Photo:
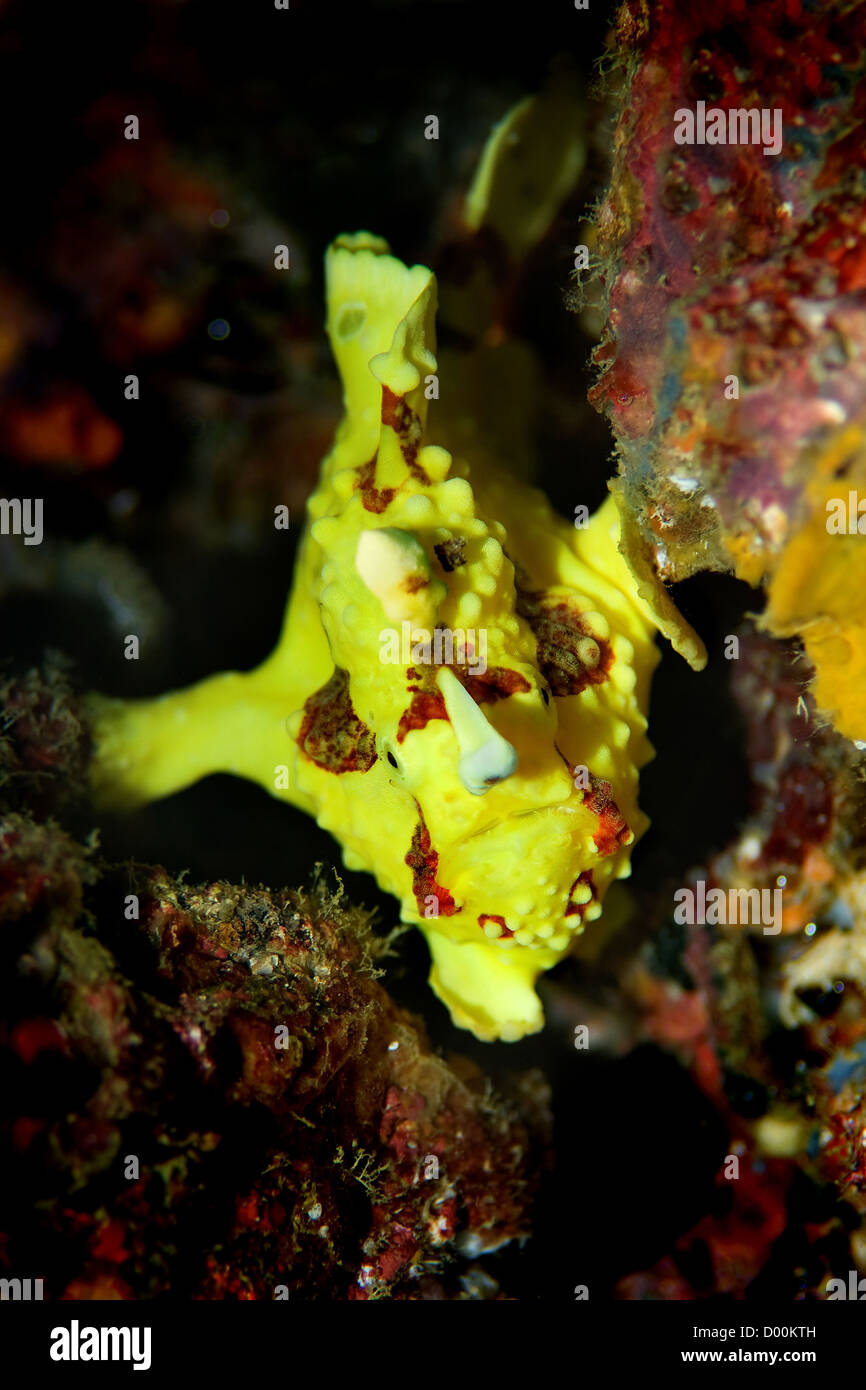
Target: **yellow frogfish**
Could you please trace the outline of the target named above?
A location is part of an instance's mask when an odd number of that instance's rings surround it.
[[[347,868],[370,871],[426,936],[432,960],[430,984],[457,1024],[484,1040],[516,1040],[544,1025],[535,980],[564,957],[578,935],[599,917],[610,882],[629,875],[632,846],[649,823],[637,806],[638,769],[652,757],[645,716],[660,627],[696,667],[702,663],[700,646],[666,596],[620,554],[620,516],[613,496],[581,527],[557,517],[541,493],[516,482],[486,461],[475,466],[425,438],[428,399],[437,368],[434,331],[437,283],[428,268],[401,264],[380,238],[361,233],[338,238],[326,254],[327,330],[344,388],[345,414],[308,506],[308,518],[282,632],[273,652],[256,671],[219,673],[188,689],[140,702],[89,696],[94,742],[92,781],[95,799],[105,805],[133,805],[169,795],[216,771],[246,777],[312,815],[340,842]]]

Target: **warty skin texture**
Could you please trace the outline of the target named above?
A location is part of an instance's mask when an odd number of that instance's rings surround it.
[[[534,981],[567,953],[576,935],[598,918],[609,883],[629,875],[631,847],[649,823],[637,806],[638,771],[651,757],[646,717],[658,619],[618,549],[619,515],[610,497],[582,530],[556,516],[540,492],[426,442],[425,382],[435,371],[435,280],[429,269],[404,266],[371,234],[339,238],[327,252],[327,328],[344,387],[346,413],[308,506],[308,520],[282,632],[273,653],[254,672],[218,674],[191,688],[142,702],[89,697],[96,744],[91,783],[98,803],[132,806],[171,794],[216,771],[244,776],[309,813],[340,842],[347,868],[368,870],[399,901],[402,918],[423,928],[432,956],[430,983],[457,1023],[484,1040],[514,1040],[544,1025]],[[417,630],[487,631],[487,671],[478,677],[463,666],[382,663],[380,634],[404,621]]]

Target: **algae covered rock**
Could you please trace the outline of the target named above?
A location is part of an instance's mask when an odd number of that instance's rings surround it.
[[[842,733],[866,740],[864,609],[866,563],[859,520],[866,505],[866,130],[864,114],[866,8],[860,3],[779,6],[768,0],[745,8],[731,0],[687,9],[659,0],[648,6],[626,3],[619,10],[611,56],[618,114],[611,181],[596,213],[596,246],[607,314],[604,335],[593,356],[600,373],[589,397],[614,427],[625,498],[663,578],[677,580],[706,569],[728,571],[768,592],[765,625],[777,637],[801,635],[816,671],[815,698]]]
[[[435,1055],[418,1020],[392,1002],[377,978],[387,940],[372,933],[367,915],[318,878],[307,893],[217,882],[191,886],[145,866],[110,867],[54,824],[38,824],[25,811],[0,814],[0,937],[5,1113],[0,1138],[9,1185],[0,1221],[5,1253],[15,1267],[37,1267],[49,1298],[362,1298],[468,1298],[501,1296],[496,1279],[476,1262],[530,1230],[531,1204],[544,1154],[548,1124],[546,1086],[538,1074],[515,1078],[512,1099],[496,1095],[475,1065]]]

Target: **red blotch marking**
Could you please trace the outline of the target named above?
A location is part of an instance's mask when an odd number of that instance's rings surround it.
[[[408,667],[407,676],[412,680],[425,683],[407,686],[413,700],[402,714],[398,725],[397,742],[402,742],[410,730],[423,728],[430,719],[448,719],[444,698],[433,685],[433,675],[430,667],[420,674],[415,667]],[[531,690],[530,683],[520,674],[507,668],[498,667],[490,669],[482,675],[470,675],[467,666],[448,666],[477,704],[494,703],[514,693]]]
[[[494,667],[481,674],[470,674],[467,668],[455,669],[455,673],[477,704],[494,703],[515,693],[525,693],[531,689],[530,682],[516,671],[500,667]]]
[[[395,496],[396,489],[392,487],[379,490],[375,485],[376,455],[357,470],[356,489],[361,492],[363,505],[366,510],[379,514],[385,511]]]
[[[483,929],[485,922],[491,921],[497,924],[501,929],[501,933],[500,937],[496,939],[510,938],[514,936],[514,931],[508,928],[504,917],[500,915],[486,914],[481,914],[478,918],[478,925]]]
[[[597,896],[591,870],[587,870],[580,873],[574,881],[570,888],[568,901],[565,913],[566,917],[578,915],[582,923],[586,910]],[[590,889],[592,896],[586,903],[579,903],[573,900],[574,892],[579,884],[586,884]]]
[[[382,424],[392,429],[398,437],[401,451],[408,470],[417,481],[426,486],[430,484],[430,479],[427,473],[417,462],[417,455],[421,440],[421,427],[419,418],[408,405],[404,397],[398,396],[383,384],[382,391],[381,416]]]
[[[403,435],[410,429],[413,413],[407,405],[404,397],[399,396],[386,385],[382,385],[381,421],[399,435]]]
[[[354,771],[367,772],[376,761],[375,738],[371,730],[356,715],[350,700],[348,672],[336,667],[333,674],[327,683],[307,699],[304,706],[304,716],[297,740],[300,748],[318,766],[338,774]]]
[[[409,707],[402,713],[397,730],[397,742],[401,743],[412,729],[423,728],[430,719],[448,719],[442,694],[423,692],[415,688]]]
[[[430,835],[419,808],[420,819],[414,831],[410,849],[403,861],[412,869],[413,879],[413,891],[418,907],[419,913],[423,916],[426,905],[425,899],[430,896],[435,896],[439,906],[439,915],[448,916],[453,915],[461,910],[456,904],[449,890],[436,882],[439,859],[438,853],[432,848]]]
[[[630,832],[628,824],[619,810],[613,797],[611,784],[590,774],[591,788],[584,796],[584,803],[599,819],[599,827],[592,837],[600,855],[605,856],[615,853],[623,844]]]
[[[382,424],[392,429],[397,436],[404,461],[411,476],[423,486],[429,486],[430,480],[428,473],[416,462],[422,436],[420,420],[407,404],[404,398],[397,395],[387,387],[382,386],[381,418]],[[361,493],[363,506],[366,510],[378,514],[383,513],[394,499],[397,491],[395,487],[377,488],[375,481],[378,450],[375,456],[357,469],[356,489]]]

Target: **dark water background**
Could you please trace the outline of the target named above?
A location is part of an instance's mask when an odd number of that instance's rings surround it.
[[[443,195],[453,196],[492,120],[541,83],[551,58],[565,50],[589,79],[602,50],[609,9],[595,0],[585,14],[562,5],[293,5],[290,14],[274,14],[267,5],[137,4],[12,7],[3,41],[16,76],[0,93],[5,141],[3,259],[7,272],[57,309],[62,330],[26,368],[31,374],[68,361],[99,401],[117,390],[118,365],[104,361],[92,333],[55,285],[40,248],[64,243],[56,195],[88,162],[81,119],[103,92],[139,96],[157,112],[163,132],[184,157],[225,167],[229,182],[299,234],[310,258],[310,276],[294,309],[322,322],[321,251],[338,231],[366,227],[386,236],[401,259],[424,261],[434,246]],[[579,1282],[603,1298],[620,1276],[655,1263],[715,1203],[713,1180],[725,1154],[725,1129],[676,1061],[648,1045],[619,1060],[575,1052],[566,1033],[551,1029],[518,1045],[483,1045],[453,1026],[425,983],[428,956],[420,932],[406,935],[385,983],[399,1000],[424,1015],[436,1045],[474,1056],[493,1077],[536,1065],[548,1075],[554,1092],[556,1167],[544,1184],[533,1241],[484,1262],[514,1296],[566,1300]],[[39,476],[46,510],[70,540],[111,533],[107,498],[112,488],[138,488],[150,519],[135,532],[132,549],[165,598],[171,620],[156,662],[117,663],[98,609],[62,593],[5,597],[0,606],[3,653],[26,665],[48,644],[71,653],[85,685],[119,694],[152,694],[223,669],[256,666],[275,642],[288,589],[297,532],[254,548],[201,548],[159,528],[160,503],[188,478],[191,425],[162,388],[149,391],[107,486],[60,473]],[[724,660],[698,678],[667,649],[655,681],[650,729],[658,757],[643,776],[642,803],[654,823],[634,855],[634,887],[648,889],[724,844],[746,808],[740,729],[728,698]],[[340,866],[339,848],[310,820],[246,783],[217,776],[163,803],[100,824],[105,856],[160,863],[197,879],[299,884],[316,860]],[[162,379],[222,380],[242,399],[275,389],[279,366],[255,310],[272,308],[269,286],[227,257],[205,314],[229,318],[233,331],[218,360],[205,334],[192,335],[158,364]],[[562,295],[580,211],[597,195],[603,168],[591,163],[553,257],[531,267],[520,299],[520,327],[572,397],[582,402],[592,377],[586,361],[592,344],[563,306]],[[581,499],[596,503],[611,470],[612,441],[605,423],[587,406],[573,434],[540,431],[538,476],[558,510],[570,516],[578,477]],[[713,650],[758,598],[733,581],[703,577],[678,588],[677,601]],[[367,876],[340,870],[350,897],[377,908],[383,930],[395,922],[394,903]],[[441,139],[421,162],[405,136],[431,111],[440,115]],[[0,461],[0,492],[15,496],[15,470]],[[770,1265],[764,1293],[785,1290]],[[85,813],[74,829],[87,833],[94,821]]]

